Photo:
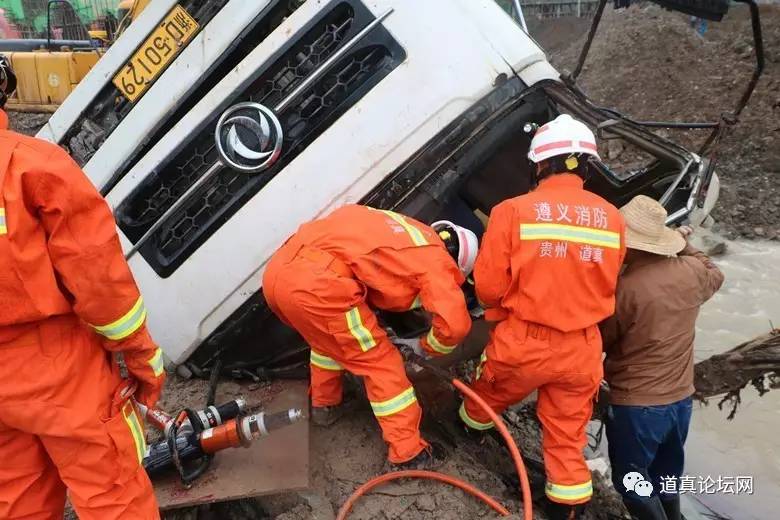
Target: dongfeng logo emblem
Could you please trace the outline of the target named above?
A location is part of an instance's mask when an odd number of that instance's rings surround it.
[[[223,163],[236,171],[252,173],[264,170],[272,166],[278,159],[281,154],[283,135],[281,125],[275,114],[268,108],[260,104],[252,102],[247,102],[232,106],[223,113],[217,124],[215,134],[216,147]]]

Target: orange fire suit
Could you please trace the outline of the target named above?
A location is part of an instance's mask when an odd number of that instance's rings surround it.
[[[311,347],[311,386],[313,407],[335,406],[342,401],[342,371],[346,370],[364,378],[369,400],[389,448],[388,459],[396,463],[409,461],[428,445],[420,436],[421,409],[406,374],[401,355],[388,339],[370,307],[394,311],[404,311],[421,306],[432,314],[432,327],[421,340],[422,347],[433,356],[450,353],[470,330],[471,322],[460,287],[464,278],[440,239],[430,227],[400,214],[349,204],[335,211],[325,218],[305,224],[275,253],[264,273],[263,290],[270,307],[283,321],[297,330]]]
[[[575,504],[589,501],[592,494],[591,476],[582,453],[586,440],[585,429],[592,412],[592,402],[602,378],[601,341],[597,324],[614,312],[616,281],[625,253],[623,218],[617,209],[596,195],[584,190],[582,179],[572,174],[559,174],[547,178],[531,193],[505,201],[493,209],[474,271],[477,296],[486,308],[486,317],[500,322],[493,332],[476,373],[473,387],[498,414],[538,388],[537,412],[543,429],[543,447],[547,479],[546,492],[549,499],[558,503]],[[474,402],[466,400],[460,410],[461,419],[471,428],[482,430],[494,427],[489,418]]]
[[[157,402],[164,377],[162,353],[152,341],[145,327],[146,309],[124,258],[109,208],[77,165],[58,146],[0,129],[0,338],[0,466],[0,519],[46,519],[63,517],[66,489],[80,519],[157,519],[159,514],[150,482],[140,463],[146,449],[141,419],[124,389],[132,385],[121,377],[112,353],[121,352],[129,373],[140,386],[136,398],[148,405]]]

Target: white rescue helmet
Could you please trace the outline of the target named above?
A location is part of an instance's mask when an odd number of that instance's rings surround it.
[[[600,160],[595,137],[592,131],[583,123],[576,120],[567,114],[561,114],[555,119],[540,127],[535,133],[530,146],[528,157],[533,163],[538,163],[551,157],[562,155],[567,156],[577,154],[585,154],[590,155]]]
[[[468,276],[473,269],[476,259],[479,245],[477,235],[469,229],[457,225],[449,221],[442,220],[433,223],[431,226],[442,240],[450,253],[456,261],[459,268],[464,275]]]

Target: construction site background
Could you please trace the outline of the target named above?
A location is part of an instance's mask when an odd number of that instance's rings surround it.
[[[50,9],[51,15],[52,37],[56,39],[81,40],[89,40],[87,30],[95,23],[102,22],[107,18],[117,18],[117,10],[120,0],[71,0],[67,2],[52,3]],[[19,38],[26,39],[47,37],[47,9],[49,9],[49,0],[0,0],[0,9],[4,10],[4,15],[12,30],[11,34],[0,34],[1,38]]]

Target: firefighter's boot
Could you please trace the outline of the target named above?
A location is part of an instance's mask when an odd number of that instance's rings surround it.
[[[575,505],[558,503],[547,499],[546,506],[546,511],[547,515],[550,520],[579,520],[583,518],[586,504],[579,504]]]
[[[343,416],[344,412],[343,405],[334,405],[336,406],[312,407],[311,410],[311,421],[315,426],[324,427],[330,426],[339,420]]]

